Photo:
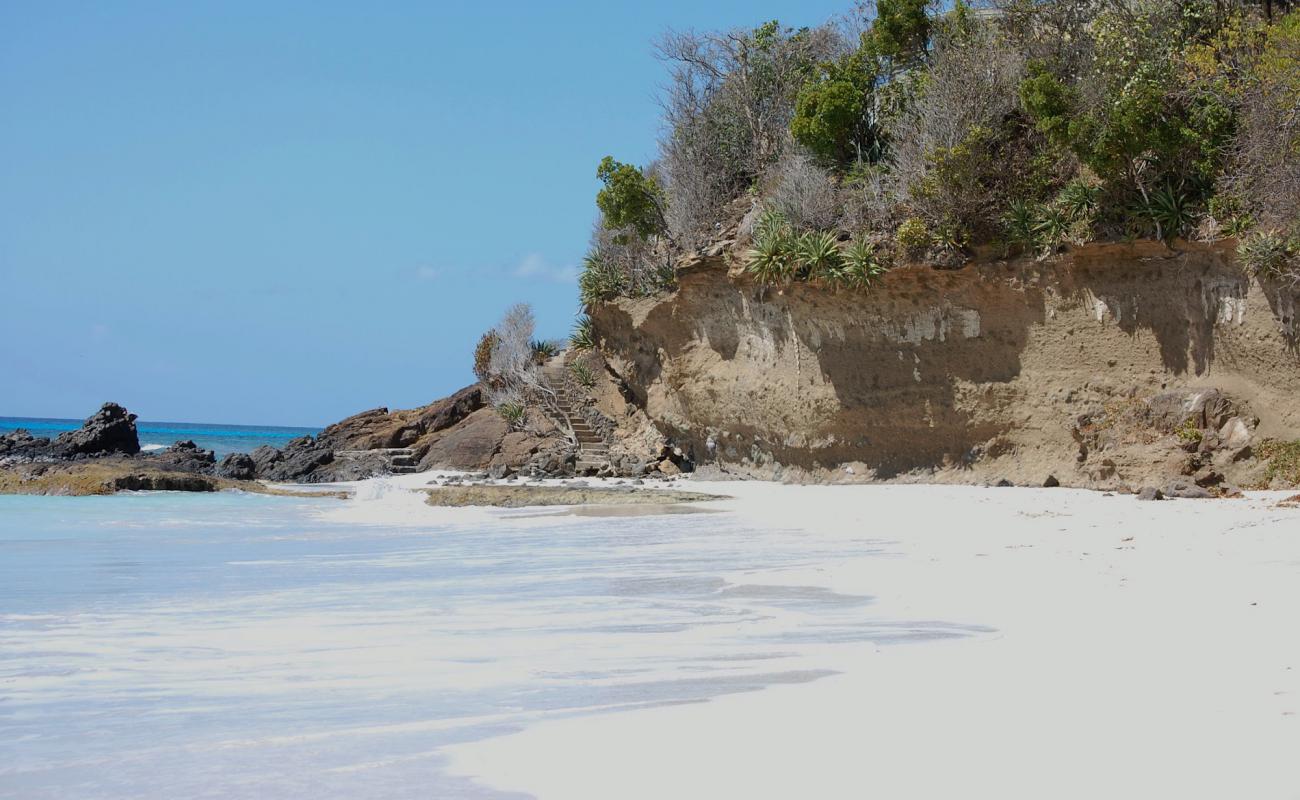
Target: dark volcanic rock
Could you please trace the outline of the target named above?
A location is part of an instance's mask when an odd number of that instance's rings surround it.
[[[243,453],[230,453],[222,459],[215,469],[215,474],[220,477],[238,480],[251,480],[255,478],[257,473],[257,464],[250,455]]]
[[[146,473],[145,472],[116,477],[111,484],[114,491],[167,491],[210,492],[215,491],[220,487],[208,477],[194,474],[161,472],[157,473]]]
[[[267,476],[275,465],[282,460],[281,452],[277,448],[267,445],[261,445],[253,450],[250,457],[254,464],[255,475],[263,477]]]
[[[334,460],[334,453],[332,448],[320,445],[314,437],[304,436],[289,441],[280,453],[280,459],[270,466],[265,473],[259,473],[259,477],[277,481],[303,481],[317,468],[330,463]]]
[[[318,483],[360,480],[390,473],[388,460],[381,452],[358,452],[345,457],[337,457],[329,463],[321,466],[298,480],[309,483]]]
[[[8,461],[21,461],[47,457],[51,454],[51,440],[44,437],[33,437],[26,429],[18,429],[9,433],[0,435],[0,459]]]
[[[214,452],[210,450],[201,449],[193,441],[185,440],[177,443],[151,458],[166,469],[197,474],[212,474],[216,462]]]
[[[104,404],[98,412],[86,420],[80,429],[60,434],[54,444],[55,455],[66,457],[81,455],[99,455],[116,453],[135,454],[141,451],[135,424],[136,416],[118,404],[109,402]]]

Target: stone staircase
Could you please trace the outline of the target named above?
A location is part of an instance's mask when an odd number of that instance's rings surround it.
[[[567,364],[561,356],[557,365],[549,364],[543,368],[543,376],[548,387],[555,392],[558,411],[564,415],[576,438],[578,446],[575,471],[580,474],[599,470],[609,465],[609,454],[608,445],[600,434],[592,428],[579,412],[583,401],[570,379]]]
[[[418,471],[418,465],[414,451],[410,448],[382,448],[371,450],[340,450],[335,452],[335,457],[344,459],[362,457],[371,457],[377,454],[387,463],[388,471],[392,474],[411,474]]]

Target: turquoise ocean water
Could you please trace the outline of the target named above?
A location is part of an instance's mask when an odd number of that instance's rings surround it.
[[[192,440],[200,447],[213,450],[218,458],[232,452],[249,452],[263,444],[280,448],[291,439],[305,435],[315,435],[321,429],[306,427],[288,427],[170,422],[136,421],[141,447],[146,450],[157,450],[182,440]],[[34,436],[54,438],[62,432],[79,428],[83,421],[67,419],[8,417],[0,416],[0,435],[19,428],[28,429]]]
[[[888,557],[888,549],[871,535],[817,537],[805,531],[758,530],[733,513],[615,518],[470,513],[403,503],[403,494],[379,492],[353,499],[272,497],[239,493],[124,493],[107,497],[0,497],[0,800],[172,800],[201,797],[228,800],[428,800],[517,800],[450,773],[443,748],[519,730],[539,721],[690,702],[826,677],[840,652],[971,634],[967,627],[938,621],[899,619],[873,611],[873,598],[790,583],[787,570],[852,559]]]

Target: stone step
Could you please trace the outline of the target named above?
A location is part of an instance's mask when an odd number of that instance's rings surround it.
[[[418,471],[417,467],[413,465],[393,465],[390,470],[392,474],[413,474]]]

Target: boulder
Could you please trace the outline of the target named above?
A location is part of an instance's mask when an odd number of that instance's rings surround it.
[[[1170,391],[1152,397],[1147,403],[1149,416],[1154,425],[1167,431],[1178,429],[1190,420],[1198,428],[1218,431],[1234,414],[1234,407],[1230,398],[1217,389]]]
[[[1163,493],[1166,497],[1185,499],[1207,499],[1213,496],[1208,490],[1191,482],[1183,480],[1176,480],[1171,482],[1162,489]]]
[[[336,452],[334,459],[328,463],[318,466],[309,473],[299,478],[300,482],[313,483],[351,481],[360,480],[390,473],[390,462],[384,454],[379,451],[352,453],[340,457]]]
[[[50,455],[51,447],[51,440],[45,437],[33,437],[26,429],[18,429],[0,436],[0,459],[19,461],[23,461]]]
[[[1218,433],[1222,448],[1238,451],[1249,446],[1252,440],[1253,434],[1249,425],[1240,417],[1232,417],[1223,424]]]
[[[459,423],[473,413],[484,408],[485,403],[480,385],[474,384],[460,390],[448,397],[431,404],[422,409],[419,418],[419,423],[424,433],[433,433],[444,430]]]
[[[261,445],[253,450],[249,457],[254,462],[255,476],[265,477],[282,458],[280,450],[268,445]]]
[[[317,438],[318,444],[336,450],[366,450],[412,446],[425,436],[454,426],[484,405],[481,387],[475,384],[421,408],[395,411],[382,407],[362,412],[326,427]]]
[[[119,404],[109,402],[105,404],[78,429],[60,434],[54,444],[55,454],[64,457],[74,457],[78,455],[95,456],[110,454],[134,454],[141,452],[135,423],[136,417]]]
[[[353,415],[326,427],[317,438],[320,442],[329,444],[333,449],[353,449],[364,450],[396,446],[389,443],[394,425],[393,416],[385,406]]]
[[[253,480],[257,474],[257,465],[255,461],[249,454],[241,453],[230,453],[222,459],[215,469],[215,474],[219,477],[237,480]]]
[[[662,474],[668,476],[675,476],[681,474],[682,469],[670,459],[666,458],[657,465],[658,471]]]
[[[1137,495],[1137,500],[1142,501],[1160,501],[1165,499],[1165,495],[1157,488],[1148,486],[1139,491]]]
[[[1053,475],[1048,475],[1043,484],[1044,488],[1056,488],[1060,487],[1060,481]]]
[[[420,469],[486,470],[490,466],[504,439],[510,432],[509,427],[497,412],[489,408],[483,408],[473,412],[459,423],[440,432],[431,443],[420,463]]]
[[[165,450],[150,458],[166,469],[197,474],[211,474],[214,469],[216,460],[213,451],[199,448],[191,439],[177,442]]]
[[[493,468],[499,465],[503,465],[513,471],[518,471],[530,462],[541,446],[544,440],[531,433],[522,431],[511,431],[504,436],[497,452],[493,457],[489,469],[490,475]]]
[[[304,436],[290,440],[280,452],[280,459],[270,466],[264,475],[259,473],[259,477],[277,481],[304,481],[317,468],[330,463],[335,459],[333,449],[320,445],[313,436]]]

